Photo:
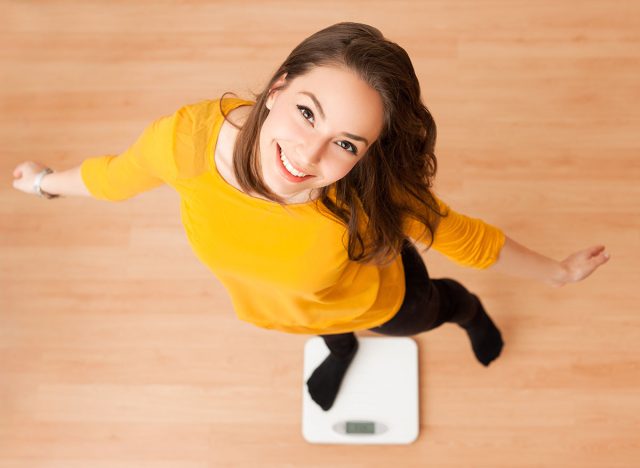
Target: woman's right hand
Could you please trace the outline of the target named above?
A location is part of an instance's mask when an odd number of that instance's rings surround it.
[[[13,187],[23,192],[35,195],[34,188],[35,177],[42,171],[47,168],[47,166],[31,161],[27,161],[18,165],[13,171]]]

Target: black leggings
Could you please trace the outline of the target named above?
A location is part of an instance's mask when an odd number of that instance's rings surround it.
[[[420,254],[410,242],[405,240],[401,254],[405,275],[405,282],[406,290],[403,302],[398,312],[389,321],[369,330],[379,334],[395,336],[410,336],[433,329],[447,322],[463,324],[471,320],[479,310],[478,298],[455,280],[445,278],[441,279],[430,279],[425,265]],[[356,338],[353,332],[328,335],[321,335],[330,351],[337,356],[346,355],[351,351],[355,343]]]

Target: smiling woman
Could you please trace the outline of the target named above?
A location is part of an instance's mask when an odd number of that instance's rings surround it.
[[[433,118],[421,100],[419,84],[407,52],[369,25],[339,22],[308,37],[291,52],[254,101],[223,97],[191,104],[153,122],[125,153],[85,159],[80,168],[57,174],[29,161],[14,170],[14,187],[29,192],[56,192],[62,181],[73,180],[60,193],[84,193],[77,187],[82,183],[92,197],[117,202],[166,183],[179,194],[183,226],[194,252],[229,291],[237,317],[261,327],[291,333],[322,335],[331,353],[307,381],[311,397],[325,410],[331,407],[358,345],[354,332],[362,329],[399,337],[420,333],[449,322],[459,324],[467,333],[475,356],[485,367],[498,357],[503,347],[501,335],[477,296],[453,279],[431,279],[413,241],[424,243],[461,265],[484,269],[496,264],[502,271],[527,274],[559,284],[583,279],[605,261],[603,246],[573,255],[559,263],[529,250],[507,238],[500,228],[455,212],[430,191],[437,166],[435,154],[436,128]]]

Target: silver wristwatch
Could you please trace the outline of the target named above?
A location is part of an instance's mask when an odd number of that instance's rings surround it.
[[[39,173],[36,177],[34,184],[34,191],[38,196],[47,198],[48,199],[59,197],[61,195],[56,195],[48,193],[42,190],[40,186],[44,176],[53,172],[50,168],[46,168]]]

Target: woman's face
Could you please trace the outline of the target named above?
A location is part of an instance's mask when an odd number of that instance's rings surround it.
[[[357,164],[378,137],[383,127],[384,111],[380,95],[351,71],[336,67],[316,67],[306,74],[290,81],[285,89],[273,91],[268,98],[266,105],[270,111],[262,126],[260,134],[260,158],[263,180],[271,190],[285,199],[289,203],[301,203],[307,201],[310,194],[315,194],[319,188],[325,187],[342,178]],[[287,166],[300,171],[294,176],[287,170]],[[287,76],[283,76],[274,87],[284,83]],[[280,161],[283,152],[287,163]],[[307,177],[295,177],[303,173]]]

